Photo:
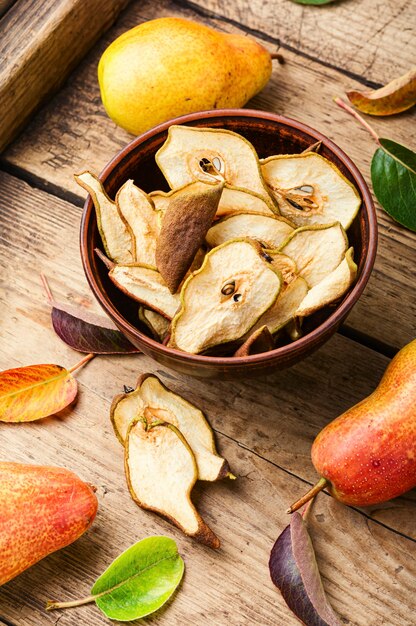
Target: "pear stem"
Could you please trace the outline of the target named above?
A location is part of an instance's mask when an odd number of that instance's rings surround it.
[[[359,121],[362,126],[370,133],[380,147],[379,137],[373,128],[365,121],[363,117],[359,115],[356,111],[342,100],[338,98],[334,98],[334,102],[341,108],[343,109],[352,116]]]
[[[99,248],[95,248],[94,251],[95,253],[110,271],[112,269],[115,267],[115,263],[108,258]]]
[[[93,358],[96,356],[94,353],[90,353],[87,355],[76,364],[67,370],[71,373],[75,371],[91,360]]]
[[[271,53],[270,56],[272,60],[277,60],[279,64],[283,65],[284,63],[285,65],[285,60],[282,54],[278,52],[274,52],[276,53]]]
[[[91,595],[81,599],[72,601],[62,602],[47,601],[46,610],[49,611],[59,609],[71,608],[81,606],[93,602],[98,596]]]
[[[329,484],[326,478],[321,477],[319,481],[303,496],[293,504],[290,507],[286,512],[290,514],[296,511],[313,498]]]
[[[319,153],[322,143],[322,141],[318,141],[311,145],[300,153],[302,154],[306,154],[310,152],[314,152]]]

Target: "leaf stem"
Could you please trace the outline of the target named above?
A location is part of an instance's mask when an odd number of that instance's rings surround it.
[[[379,137],[373,128],[365,121],[363,117],[358,114],[354,109],[347,104],[340,98],[336,97],[334,101],[339,107],[343,109],[352,116],[359,121],[362,126],[370,133],[378,145],[380,145]]]
[[[90,353],[87,355],[76,364],[67,370],[71,373],[75,371],[91,360],[93,358],[97,355],[93,353]]]
[[[89,603],[94,602],[97,596],[91,595],[82,599],[71,601],[63,602],[47,601],[46,608],[47,612],[48,611],[59,609],[71,608],[81,606]]]
[[[286,512],[290,514],[296,511],[313,498],[329,484],[326,478],[321,477],[319,481],[303,496],[293,504],[289,508]]]
[[[53,297],[50,288],[49,284],[46,277],[43,273],[40,273],[40,276],[45,293],[49,303],[52,305],[53,301]]]

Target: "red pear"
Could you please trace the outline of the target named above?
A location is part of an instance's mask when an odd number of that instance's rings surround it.
[[[365,506],[384,502],[400,495],[416,486],[416,339],[398,352],[389,365],[380,383],[373,393],[330,423],[317,435],[312,447],[312,461],[317,471],[322,477],[313,489],[290,508],[288,512],[293,512],[327,485],[332,496],[345,504],[356,506]]]
[[[20,464],[9,462],[0,462],[0,586],[51,553],[68,545],[77,539],[89,528],[96,514],[98,503],[92,488],[77,477],[74,473],[62,468]]]

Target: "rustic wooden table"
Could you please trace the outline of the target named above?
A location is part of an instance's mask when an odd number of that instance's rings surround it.
[[[35,424],[1,425],[0,450],[2,459],[65,466],[98,487],[99,513],[91,530],[74,544],[47,558],[0,589],[0,623],[9,626],[93,626],[109,623],[93,605],[63,612],[45,613],[46,599],[73,599],[87,594],[95,578],[125,547],[150,534],[166,534],[176,539],[187,566],[184,582],[173,603],[144,623],[178,625],[289,625],[298,623],[269,579],[267,563],[271,544],[289,521],[284,509],[317,478],[310,460],[310,444],[322,426],[372,391],[393,354],[415,336],[415,237],[378,210],[380,247],[370,284],[344,326],[320,351],[292,369],[258,380],[215,382],[193,380],[164,369],[145,356],[97,357],[79,373],[80,393],[76,406]],[[45,106],[1,157],[1,319],[0,368],[47,362],[71,366],[79,357],[54,335],[38,274],[45,273],[57,298],[97,309],[83,275],[78,248],[78,231],[84,197],[71,176],[87,167],[97,172],[131,137],[108,120],[100,100],[96,76],[98,58],[110,41],[135,24],[157,17],[172,15],[194,19],[228,32],[251,34],[274,52],[279,46],[287,64],[275,67],[268,87],[248,105],[294,117],[326,133],[352,157],[367,179],[374,146],[367,133],[333,103],[332,97],[354,87],[381,85],[410,68],[415,58],[414,32],[416,4],[410,0],[346,0],[323,8],[303,7],[286,0],[263,2],[259,0],[143,0],[131,4],[70,77],[63,89]],[[128,493],[124,479],[122,451],[109,423],[109,405],[114,395],[145,371],[156,372],[162,380],[205,410],[216,432],[219,449],[228,459],[239,480],[208,485],[195,491],[200,512],[222,540],[222,548],[217,553],[186,538],[167,522],[136,507]],[[344,507],[325,494],[319,496],[310,516],[310,527],[326,591],[345,625],[410,626],[415,624],[416,526],[416,493],[411,492],[391,502],[362,511]],[[415,114],[410,112],[391,119],[373,119],[378,133],[415,147]]]

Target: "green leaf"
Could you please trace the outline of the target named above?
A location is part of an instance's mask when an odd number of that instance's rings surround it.
[[[371,163],[371,175],[374,192],[378,200],[386,212],[396,221],[411,230],[416,231],[416,153],[408,148],[388,139],[380,138],[381,147],[376,150]]]
[[[305,5],[314,5],[316,6],[328,4],[333,2],[336,0],[291,0],[294,2]]]
[[[169,538],[161,536],[154,536],[142,540],[129,548],[119,556],[97,580],[92,588],[91,593],[96,603],[103,613],[111,619],[123,621],[131,621],[145,616],[159,609],[172,595],[182,578],[184,570],[184,562],[178,553],[175,541]]]

